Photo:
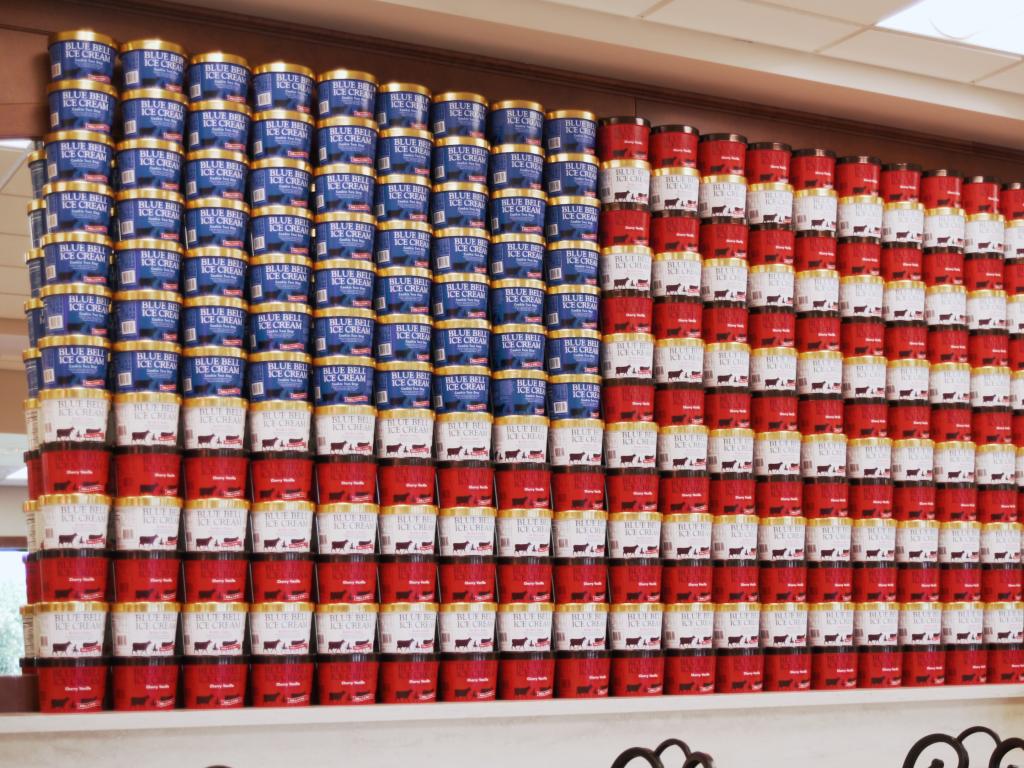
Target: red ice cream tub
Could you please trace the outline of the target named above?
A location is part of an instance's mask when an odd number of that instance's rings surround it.
[[[847,156],[837,159],[835,167],[835,187],[839,197],[862,195],[875,195],[879,192],[881,171],[881,162],[878,158],[871,156]]]
[[[746,173],[751,183],[788,183],[790,175],[790,162],[792,151],[789,145],[777,142],[761,142],[748,145],[746,153]]]
[[[355,705],[375,703],[378,680],[378,661],[373,654],[353,654],[351,655],[324,655],[317,657],[316,670],[318,705]]]
[[[497,653],[441,654],[439,669],[440,701],[474,702],[495,700],[497,696],[499,663]]]
[[[738,134],[722,133],[701,135],[698,142],[697,159],[697,164],[702,176],[729,174],[744,176],[746,168],[747,140],[744,136]]]
[[[377,474],[380,506],[433,504],[435,495],[435,468],[429,460],[410,460],[379,462]]]
[[[511,509],[550,508],[551,500],[551,470],[545,465],[527,464],[499,465],[496,469],[495,475],[498,509]]]
[[[204,656],[202,657],[185,657],[182,661],[182,677],[183,701],[185,709],[207,709],[240,708],[244,706],[249,668],[249,662],[242,656]]]
[[[848,499],[849,487],[842,478],[836,479],[824,478],[819,482],[805,482],[803,492],[803,515],[810,519],[829,517],[846,517],[848,513]]]
[[[494,493],[495,475],[494,470],[488,463],[463,462],[438,465],[436,472],[439,508],[460,507],[491,507],[494,502]]]
[[[705,392],[704,405],[705,420],[709,429],[722,429],[749,428],[751,411],[751,395],[749,391],[735,390],[717,390]]]
[[[900,687],[902,679],[902,652],[895,648],[865,646],[858,649],[858,688],[877,688]]]
[[[765,476],[759,479],[756,484],[755,491],[755,504],[758,515],[763,518],[780,517],[797,517],[802,515],[803,482],[799,479],[787,479],[780,477]]]
[[[829,187],[833,186],[835,166],[835,154],[832,150],[818,148],[796,149],[791,156],[791,182],[796,189],[817,188]]]
[[[380,602],[385,603],[408,602],[435,602],[437,591],[437,568],[435,559],[431,556],[411,555],[381,555],[378,559],[378,571],[380,595]]]
[[[566,467],[555,470],[552,475],[552,485],[553,507],[555,511],[598,509],[605,509],[605,475],[600,469]]]
[[[246,598],[246,590],[249,567],[248,556],[244,553],[222,552],[189,552],[184,555],[185,602],[243,602]]]
[[[709,484],[709,512],[714,515],[742,515],[755,513],[755,494],[756,482],[753,477],[731,477],[727,476],[712,477]]]
[[[668,650],[664,652],[665,661],[664,674],[664,694],[669,695],[695,695],[708,694],[714,692],[715,668],[715,660],[714,651],[709,650]]]
[[[1002,254],[986,253],[982,254],[972,254],[964,259],[964,285],[968,292],[987,290],[1003,290],[1003,278],[1004,262]]]
[[[379,703],[400,704],[424,703],[435,701],[437,697],[439,661],[436,655],[420,654],[399,655],[395,654],[384,654],[379,657],[378,699]]]
[[[112,670],[113,710],[118,711],[149,711],[174,709],[177,698],[180,664],[180,660],[172,657],[153,657],[149,658],[115,658],[111,660]]]
[[[988,651],[988,672],[987,677],[989,683],[1008,684],[1024,682],[1024,646],[1019,645],[1009,646],[1002,646],[996,645],[990,647]]]
[[[38,552],[40,599],[44,602],[75,601],[105,601],[107,596],[109,559],[104,550],[83,549],[81,550],[51,550]]]
[[[995,178],[981,176],[965,177],[962,189],[962,206],[968,216],[979,213],[994,213],[998,211],[999,197],[999,182]]]
[[[849,484],[848,489],[848,514],[855,519],[880,518],[889,518],[893,516],[894,488],[892,484],[883,482]]]
[[[158,495],[172,497],[177,497],[181,490],[182,457],[176,450],[151,447],[131,447],[118,449],[114,457],[114,467],[116,495],[120,497],[128,497],[144,495]]]
[[[23,459],[25,463],[27,476],[27,495],[29,500],[35,500],[45,492],[43,485],[43,478],[42,461],[39,449],[38,450],[26,451],[23,455]]]
[[[850,602],[852,598],[852,565],[844,563],[808,563],[807,602]]]
[[[714,561],[713,566],[712,595],[713,602],[718,603],[757,602],[759,598],[759,571],[757,563],[753,561]]]
[[[650,380],[621,380],[607,383],[601,388],[602,404],[602,417],[605,422],[636,421],[652,421],[654,416],[654,387]]]
[[[720,693],[742,693],[757,692],[763,690],[763,653],[758,650],[740,650],[718,650],[716,659],[715,692]]]
[[[931,432],[931,408],[927,404],[921,405],[894,403],[889,406],[888,421],[888,434],[893,439],[927,439]]]
[[[972,685],[983,684],[987,682],[988,661],[988,651],[983,647],[973,646],[971,647],[947,647],[945,659],[946,667],[945,673],[947,684],[954,685]]]
[[[376,486],[377,470],[375,462],[362,459],[353,462],[345,456],[323,456],[318,458],[315,467],[317,498],[321,504],[336,503],[355,503],[359,504],[374,503],[376,496]]]
[[[495,559],[490,557],[443,557],[438,559],[438,584],[440,588],[440,603],[462,602],[495,602]]]
[[[854,563],[852,577],[853,601],[857,603],[866,602],[891,602],[896,600],[897,594],[898,569],[894,563],[886,562],[867,562],[863,563]]]
[[[968,361],[972,368],[991,366],[1006,367],[1010,361],[1009,346],[1010,342],[1008,334],[1004,332],[992,332],[988,333],[971,333],[968,338]]]
[[[855,688],[857,684],[857,655],[854,649],[813,648],[811,654],[811,687],[815,690]]]
[[[555,659],[552,653],[504,653],[499,655],[499,673],[498,692],[500,700],[523,700],[544,699],[553,698],[555,674]]]
[[[683,300],[660,300],[654,304],[654,316],[653,333],[656,339],[683,338],[700,338],[702,327],[702,303],[684,298]]]
[[[940,564],[940,602],[973,602],[981,600],[981,564]]]
[[[658,387],[655,392],[655,420],[660,426],[685,425],[699,425],[704,423],[705,413],[705,394],[703,389],[699,387],[673,386]]]
[[[713,568],[710,560],[662,560],[662,599],[663,603],[688,602],[710,602],[712,597]]]
[[[106,687],[108,664],[107,659],[95,658],[35,659],[35,666],[38,683],[39,710],[43,713],[72,713],[95,712],[103,709]]]
[[[801,602],[806,599],[807,585],[807,568],[803,562],[795,561],[768,562],[761,562],[759,569],[759,596],[761,601],[765,603],[782,602]]]
[[[570,603],[606,602],[608,593],[608,574],[605,560],[594,558],[556,558],[553,562],[553,577],[555,600],[557,604]]]
[[[699,138],[699,131],[692,126],[680,124],[655,126],[651,131],[649,141],[650,160],[653,168],[668,167],[696,167],[697,157]]]
[[[768,264],[778,264],[793,265],[795,258],[795,247],[796,237],[792,229],[784,225],[763,225],[749,229],[748,238],[748,261],[751,266],[756,266]]]
[[[658,500],[659,474],[656,469],[649,470],[609,470],[606,474],[607,507],[610,513],[654,511],[658,510]]]
[[[798,398],[794,395],[780,395],[764,393],[753,397],[751,401],[751,428],[756,432],[796,431],[798,425]]]
[[[698,249],[704,259],[723,258],[746,258],[748,250],[748,227],[742,219],[706,219],[701,221],[699,232]]]
[[[902,683],[903,687],[920,687],[941,685],[945,684],[945,653],[941,646],[923,646],[903,649],[903,672]]]
[[[317,603],[354,603],[373,602],[377,595],[377,569],[375,557],[371,555],[319,555],[316,560]]]
[[[1017,565],[995,565],[987,564],[982,566],[981,583],[981,599],[985,602],[1021,601],[1024,590],[1021,568]]]
[[[253,656],[250,660],[250,691],[252,707],[284,707],[309,706],[312,702],[314,671],[313,656]]]
[[[934,519],[935,513],[936,486],[929,484],[898,484],[893,487],[893,515],[897,520]]]
[[[615,246],[647,246],[650,238],[650,214],[646,206],[634,203],[617,203],[601,207],[598,230],[601,248]]]
[[[855,438],[870,437],[885,437],[888,430],[888,405],[884,402],[862,401],[847,401],[844,407],[844,416],[845,428],[847,435]]]
[[[497,573],[498,597],[501,603],[526,602],[552,602],[553,568],[550,558],[501,557],[497,561]],[[444,566],[442,566],[442,602],[455,602],[444,597]]]
[[[181,564],[179,553],[167,551],[118,551],[113,553],[114,596],[118,602],[146,601],[174,601],[178,599]]]
[[[665,658],[660,651],[614,651],[612,655],[610,672],[611,680],[611,695],[618,697],[661,696],[664,691]]]
[[[245,496],[248,486],[247,478],[248,462],[247,455],[242,451],[203,450],[186,452],[183,464],[186,500],[214,497],[223,498],[239,498]]]
[[[608,573],[610,588],[610,603],[658,603],[662,598],[662,568],[659,559],[613,559],[608,559]]]
[[[796,315],[792,310],[783,308],[769,311],[758,311],[750,314],[748,320],[748,336],[749,342],[753,348],[770,347],[793,347],[796,342]]]
[[[934,488],[935,499],[934,504],[934,517],[942,522],[959,521],[972,521],[977,519],[978,499],[978,490],[975,486],[963,485],[948,485]]]
[[[931,250],[923,258],[923,274],[924,282],[929,286],[948,284],[955,285],[962,285],[965,260],[963,253],[958,249],[949,249],[945,250]]]
[[[629,116],[622,117],[606,117],[599,120],[597,132],[597,147],[598,155],[602,162],[621,159],[646,160],[648,156],[650,124],[645,118]]]
[[[674,514],[705,513],[708,509],[710,479],[706,474],[692,475],[684,475],[680,473],[661,473],[659,488],[660,507],[663,512]]]
[[[930,209],[948,207],[959,207],[961,196],[962,178],[958,172],[946,169],[926,170],[922,176],[920,186],[920,199],[926,210]]]
[[[698,247],[700,220],[695,212],[671,211],[656,212],[651,216],[650,233],[650,246],[654,253],[685,251],[696,251]]]
[[[653,301],[649,295],[636,292],[621,292],[615,296],[606,295],[601,298],[600,315],[602,334],[643,333],[652,333]]]
[[[312,494],[313,459],[309,456],[298,453],[271,453],[253,454],[250,461],[250,473],[252,488],[252,500],[257,503],[276,501],[284,501],[311,500]]]
[[[844,357],[875,356],[885,354],[886,326],[880,319],[846,319],[841,322],[840,335],[840,348]]]
[[[793,691],[806,690],[811,687],[811,654],[805,649],[769,648],[764,650],[764,691]]]
[[[42,493],[51,494],[83,493],[96,494],[106,494],[109,486],[110,474],[110,451],[91,443],[54,443],[41,446],[39,457],[39,466],[41,473]]]
[[[933,602],[938,601],[940,593],[940,583],[939,568],[937,564],[903,563],[898,565],[897,598],[899,602]]]
[[[828,315],[816,315],[802,314],[797,316],[796,323],[796,338],[795,345],[799,352],[834,351],[840,349],[841,339],[841,321],[838,316]]]
[[[796,272],[820,269],[836,270],[838,257],[836,240],[827,233],[812,231],[801,231],[796,234],[794,249],[794,264]],[[837,247],[842,249],[842,243]]]
[[[262,602],[311,602],[313,583],[313,559],[308,553],[256,553],[250,555],[252,586],[252,601],[257,603]]]
[[[1017,503],[1020,495],[1016,486],[979,486],[977,490],[977,499],[978,519],[984,523],[1006,521],[1014,521],[1017,513]]]
[[[556,694],[558,698],[600,698],[608,696],[611,664],[610,653],[598,651],[590,652],[575,652],[569,651],[556,653]]]
[[[705,304],[702,311],[702,332],[705,343],[748,343],[749,310],[744,306],[717,305]]]
[[[908,359],[923,360],[927,359],[928,327],[922,323],[907,323],[909,324],[891,325],[885,330],[884,351],[886,357],[890,360]]]

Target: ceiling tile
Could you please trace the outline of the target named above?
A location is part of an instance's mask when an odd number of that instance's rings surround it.
[[[0,233],[22,236],[28,233],[28,222],[26,214],[26,205],[30,202],[26,198],[8,195],[0,193]]]
[[[974,83],[977,85],[1007,91],[1018,94],[1024,94],[1024,63],[1020,63],[1002,71],[990,76],[981,78]]]
[[[969,83],[1001,69],[1014,62],[1019,61],[1019,57],[982,50],[900,33],[878,30],[867,30],[820,51],[827,56],[956,81]]]
[[[688,0],[675,0],[645,17],[647,20],[723,36],[805,51],[813,51],[837,41],[857,31],[857,25],[809,15],[788,9],[768,6],[742,0],[720,0],[696,3]]]
[[[644,11],[658,4],[658,0],[546,0],[549,2],[581,8],[586,10],[633,17],[642,15]]]
[[[759,3],[784,7],[861,24],[874,24],[913,4],[917,0],[858,0],[854,2],[847,0],[753,0]]]
[[[31,179],[27,164],[23,162],[0,192],[7,195],[17,195],[27,199],[31,199],[32,195]]]

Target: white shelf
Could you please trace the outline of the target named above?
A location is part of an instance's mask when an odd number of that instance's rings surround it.
[[[1006,701],[1024,698],[1024,685],[986,685],[872,690],[822,691],[638,698],[616,698],[581,700],[565,699],[541,701],[499,701],[473,704],[441,703],[414,705],[320,706],[296,708],[248,708],[229,710],[182,710],[151,712],[43,715],[36,713],[0,715],[0,735],[49,734],[87,732],[94,734],[102,732],[218,728],[255,728],[425,721],[464,721],[468,720],[604,716],[622,714],[693,712],[823,707],[840,707],[968,701]]]

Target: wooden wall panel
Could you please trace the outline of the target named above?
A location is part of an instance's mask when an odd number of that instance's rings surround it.
[[[1024,152],[943,137],[902,132],[898,128],[861,123],[730,100],[726,94],[692,94],[514,62],[353,35],[155,0],[35,0],[7,2],[0,18],[0,70],[6,74],[0,82],[0,137],[41,136],[45,131],[46,36],[53,31],[84,26],[99,29],[121,40],[155,34],[181,43],[193,51],[224,49],[246,56],[253,64],[280,58],[302,62],[318,70],[342,66],[369,70],[382,79],[415,80],[435,90],[475,90],[494,98],[532,98],[551,108],[570,107],[588,108],[599,114],[641,114],[655,122],[690,122],[705,132],[727,130],[743,133],[751,140],[784,140],[796,146],[826,146],[843,153],[874,153],[889,161],[914,161],[930,167],[953,166],[964,172],[994,174],[1006,179],[1024,177]]]

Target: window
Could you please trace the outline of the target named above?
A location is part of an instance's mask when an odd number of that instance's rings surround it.
[[[24,655],[22,625],[20,607],[26,603],[25,569],[22,560],[25,551],[10,549],[0,550],[0,675],[20,675],[19,659]]]

